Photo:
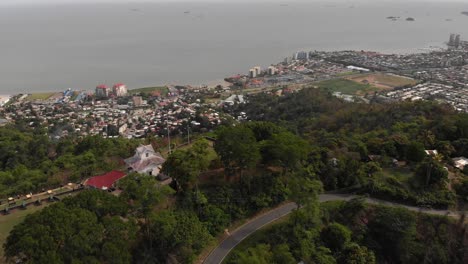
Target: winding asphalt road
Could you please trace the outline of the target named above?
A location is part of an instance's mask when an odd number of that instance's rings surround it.
[[[236,230],[228,237],[218,245],[203,262],[205,264],[220,264],[234,247],[247,237],[262,227],[290,213],[297,208],[296,203],[289,203],[274,209],[248,222]],[[404,205],[396,203],[384,201],[372,198],[365,198],[367,203],[402,207],[412,211],[439,215],[458,216],[463,212],[458,212],[443,210],[428,209]],[[334,201],[347,201],[359,197],[355,195],[341,194],[323,194],[319,196],[319,202]]]

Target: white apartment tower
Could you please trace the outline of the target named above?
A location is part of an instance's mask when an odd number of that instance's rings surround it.
[[[249,70],[249,77],[251,78],[255,78],[257,75],[257,70],[254,68],[253,68]]]

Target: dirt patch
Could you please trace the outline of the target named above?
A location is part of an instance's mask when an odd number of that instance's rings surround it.
[[[356,76],[349,77],[345,79],[347,79],[361,84],[370,85],[379,89],[380,90],[390,90],[399,87],[410,85],[416,85],[417,81],[413,79],[406,77],[390,74],[377,73],[375,74],[368,74]]]

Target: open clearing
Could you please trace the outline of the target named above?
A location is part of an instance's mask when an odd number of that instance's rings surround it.
[[[53,92],[46,92],[44,93],[35,93],[28,95],[27,100],[46,100],[50,98],[51,97],[57,93]]]
[[[373,74],[368,74],[355,76],[347,77],[347,79],[361,84],[368,84],[375,87],[379,88],[381,90],[389,90],[394,88],[399,87],[410,85],[416,85],[417,81],[413,79],[406,77],[390,74],[378,73]]]
[[[152,95],[158,94],[161,96],[167,96],[168,92],[169,94],[169,90],[168,88],[164,86],[165,87],[148,87],[135,89],[129,90],[129,93],[132,94],[136,94],[140,93],[145,94],[154,94]]]
[[[379,90],[378,89],[378,88],[369,84],[359,83],[351,80],[345,79],[333,79],[335,80],[331,80],[323,81],[316,84],[319,88],[331,90],[333,92],[340,92],[344,94],[353,95],[363,95],[366,93]]]

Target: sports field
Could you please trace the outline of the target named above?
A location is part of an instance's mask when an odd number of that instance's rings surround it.
[[[378,88],[368,84],[359,83],[351,80],[345,79],[336,79],[332,80],[329,80],[320,82],[316,85],[320,88],[329,90],[333,92],[340,92],[344,94],[353,95],[363,95],[366,93],[379,90],[378,89]]]
[[[168,92],[169,94],[169,90],[167,87],[163,86],[164,87],[148,87],[135,89],[129,90],[129,94],[139,94],[137,93],[145,94],[149,94],[160,93],[161,96],[167,96]]]
[[[410,85],[416,85],[417,81],[411,78],[405,77],[392,74],[376,73],[371,74],[367,74],[347,77],[346,79],[362,84],[367,84],[382,90],[389,90],[394,88],[399,87]]]
[[[27,100],[46,100],[50,98],[51,97],[57,93],[55,92],[45,92],[43,93],[35,93],[28,95]]]

